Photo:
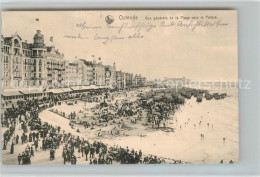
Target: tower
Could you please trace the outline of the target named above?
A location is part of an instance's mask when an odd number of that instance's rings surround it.
[[[34,45],[42,45],[43,47],[44,43],[44,35],[42,35],[40,30],[36,30],[37,32],[34,36],[33,40],[34,38]]]
[[[33,73],[33,79],[32,77],[33,82],[32,85],[35,86],[42,86],[45,84],[46,80],[45,81],[46,76],[45,67],[45,63],[46,61],[44,60],[46,56],[46,46],[44,43],[44,36],[41,32],[40,30],[36,30],[36,34],[35,34],[33,39],[34,41],[32,47],[33,68],[32,74]]]
[[[113,65],[113,69],[116,70],[116,65],[114,61]]]

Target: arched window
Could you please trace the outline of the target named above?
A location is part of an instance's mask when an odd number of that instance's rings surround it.
[[[14,40],[14,45],[17,47],[21,46],[19,44],[19,40],[17,39]]]

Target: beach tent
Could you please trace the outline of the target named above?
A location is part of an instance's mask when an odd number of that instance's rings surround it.
[[[155,96],[154,96],[153,100],[154,98],[154,101],[158,101],[162,99],[162,94],[161,96],[159,95]]]

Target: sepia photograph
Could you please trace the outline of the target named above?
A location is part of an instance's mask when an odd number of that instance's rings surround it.
[[[84,165],[159,164],[239,164],[239,142],[238,71],[237,10],[96,10],[94,11],[2,11],[1,62],[1,147],[2,165]]]

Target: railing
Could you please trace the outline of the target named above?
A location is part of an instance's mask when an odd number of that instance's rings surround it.
[[[20,76],[15,76],[12,78],[17,79],[22,79],[22,77]]]

